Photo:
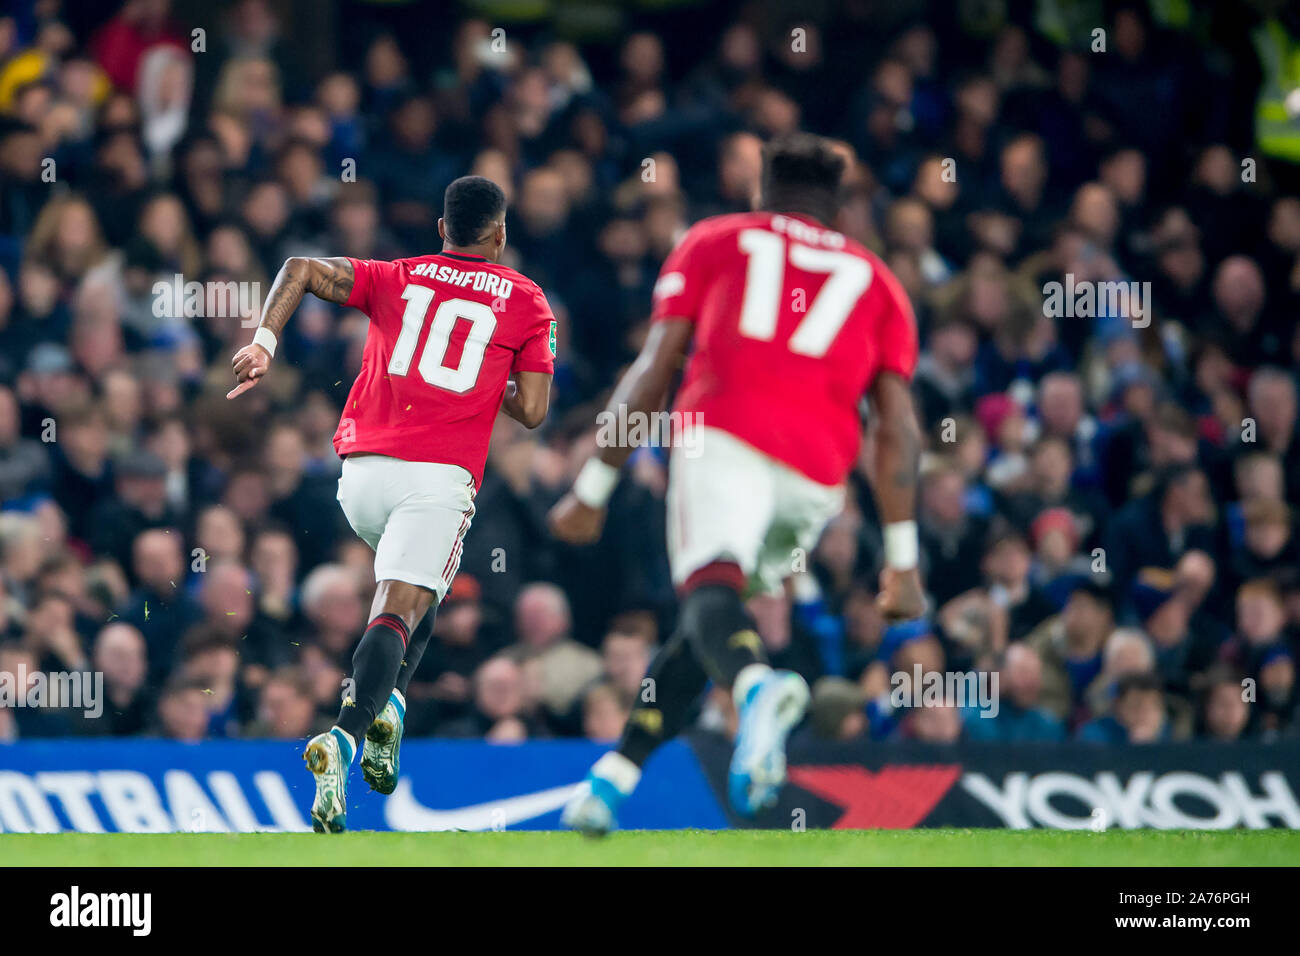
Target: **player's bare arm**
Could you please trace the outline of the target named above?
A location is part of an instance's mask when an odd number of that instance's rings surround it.
[[[902,377],[891,372],[883,372],[874,379],[868,395],[871,408],[869,427],[872,452],[868,466],[868,478],[876,501],[886,545],[886,566],[882,573],[878,607],[887,620],[896,621],[919,617],[924,611],[924,594],[917,565],[918,551],[915,517],[915,500],[920,449],[920,431],[908,384]]]
[[[505,413],[528,428],[533,429],[539,426],[545,418],[549,407],[550,391],[553,375],[541,372],[519,371],[507,384],[505,397],[502,408]]]
[[[653,322],[643,347],[637,358],[618,383],[605,409],[613,415],[645,415],[663,409],[673,377],[681,367],[694,330],[694,324],[685,318]],[[586,543],[599,538],[605,515],[605,504],[617,481],[618,471],[634,449],[629,446],[610,445],[602,448],[584,467],[573,487],[553,508],[549,516],[550,529],[558,537],[571,543]]]
[[[227,394],[227,399],[233,399],[254,386],[266,374],[280,334],[305,294],[309,292],[324,300],[340,304],[346,302],[351,293],[355,279],[354,269],[350,260],[345,257],[324,258],[308,257],[289,257],[280,269],[269,292],[253,342],[239,350],[232,359],[232,367],[239,384]]]

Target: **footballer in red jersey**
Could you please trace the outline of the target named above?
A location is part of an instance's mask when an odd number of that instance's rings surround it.
[[[717,216],[696,224],[666,260],[655,290],[652,321],[687,320],[693,324],[692,351],[674,407],[687,420],[725,431],[821,485],[842,484],[857,455],[861,436],[859,401],[876,375],[885,370],[910,381],[917,358],[917,330],[905,291],[880,259],[856,242],[804,215],[761,212]]]
[[[457,465],[469,473],[476,487],[481,480],[491,432],[511,377],[523,373],[552,375],[555,320],[541,288],[516,271],[476,254],[446,251],[431,255],[389,262],[349,259],[355,277],[346,305],[371,317],[361,370],[350,390],[333,443],[340,457],[363,453],[410,461]],[[444,592],[450,581],[435,582]]]
[[[555,344],[555,321],[543,292],[530,279],[498,263],[506,241],[504,192],[488,179],[468,175],[447,187],[439,230],[445,245],[440,253],[396,261],[290,258],[277,274],[252,343],[236,353],[232,365],[239,383],[227,396],[233,398],[255,386],[267,372],[280,332],[306,292],[363,311],[370,319],[361,370],[349,394],[333,443],[343,462],[337,499],[354,531],[374,549],[377,587],[369,624],[354,653],[351,689],[334,728],[309,742],[305,756],[317,785],[311,818],[318,833],[346,829],[346,779],[360,736],[366,737],[360,763],[367,783],[384,794],[395,789],[407,687],[429,638],[437,603],[446,595],[458,568],[497,413],[502,410],[529,428],[539,425],[547,413]]]
[[[650,667],[655,699],[638,699],[617,749],[601,758],[564,810],[565,824],[595,834],[614,827],[618,807],[639,781],[641,766],[658,745],[681,731],[692,704],[709,680],[731,689],[741,721],[728,779],[730,804],[747,818],[774,803],[785,778],[784,739],[806,710],[809,691],[799,674],[771,669],[741,595],[750,581],[777,590],[792,573],[795,549],[807,553],[845,502],[844,481],[859,453],[862,398],[870,404],[869,478],[883,525],[886,557],[878,606],[890,620],[908,619],[924,612],[914,508],[919,432],[908,386],[918,357],[915,320],[904,290],[878,257],[832,228],[843,161],[827,141],[797,133],[766,148],[759,212],[714,217],[696,224],[666,260],[655,288],[651,328],[641,354],[614,392],[604,415],[627,419],[656,411],[682,361],[687,363],[671,417],[674,427],[667,499],[668,553],[681,602],[678,628]],[[586,541],[598,537],[607,501],[631,448],[609,446],[585,463],[571,491],[551,512],[551,528],[566,541]]]

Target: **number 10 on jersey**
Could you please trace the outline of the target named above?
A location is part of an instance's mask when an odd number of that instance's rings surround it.
[[[435,312],[417,367],[422,378],[430,385],[460,394],[467,392],[476,384],[487,348],[497,324],[496,316],[487,304],[459,298],[442,301]],[[435,290],[424,285],[408,284],[401,295],[407,304],[403,313],[401,330],[388,365],[388,370],[391,375],[405,376],[409,373],[412,359],[429,309],[435,297]],[[444,362],[458,318],[472,323],[456,367],[448,367]]]

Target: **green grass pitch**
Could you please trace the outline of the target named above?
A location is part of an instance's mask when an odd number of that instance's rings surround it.
[[[345,858],[349,865],[398,866],[464,865],[579,866],[883,865],[888,866],[1231,866],[1300,865],[1300,831],[1024,831],[947,829],[899,831],[630,831],[594,841],[566,832],[292,834],[0,835],[0,860],[7,866],[333,866]]]

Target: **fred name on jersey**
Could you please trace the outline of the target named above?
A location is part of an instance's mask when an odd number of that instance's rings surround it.
[[[429,277],[436,281],[484,292],[503,299],[508,299],[513,289],[513,282],[509,279],[485,270],[462,270],[449,265],[432,262],[418,264],[412,271],[412,275]]]
[[[800,220],[780,215],[773,215],[770,226],[773,231],[784,234],[793,240],[834,249],[843,248],[846,243],[843,234],[831,230],[818,227]]]

